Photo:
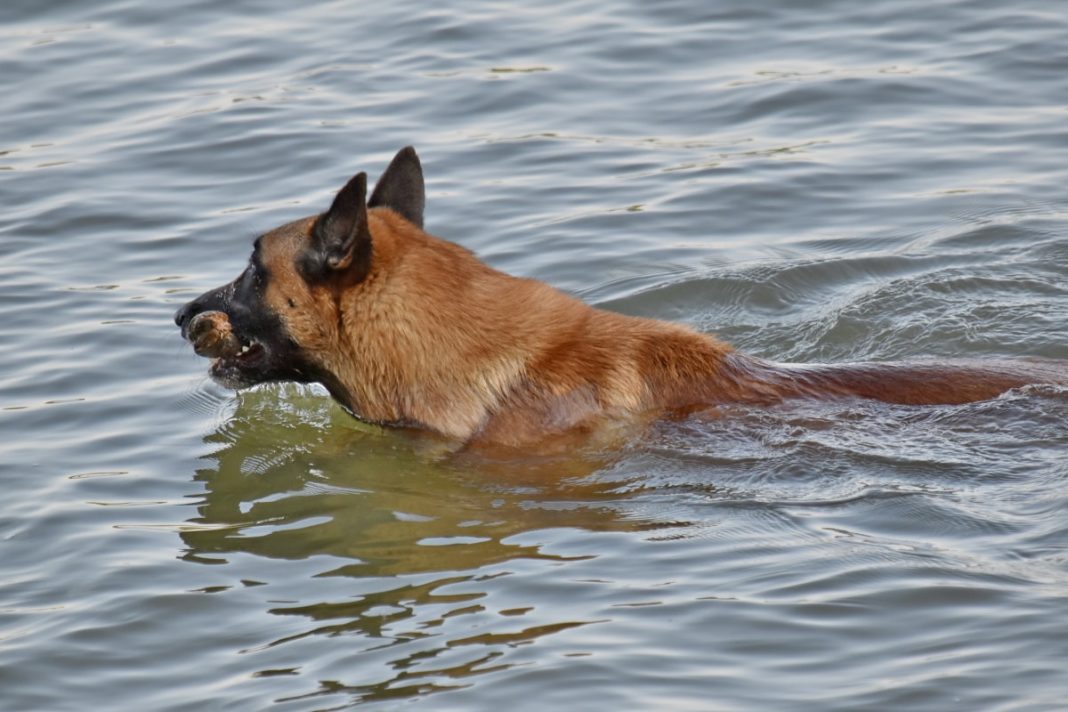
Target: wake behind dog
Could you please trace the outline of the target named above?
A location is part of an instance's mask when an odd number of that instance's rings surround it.
[[[1009,361],[920,363],[778,364],[742,354],[715,338],[674,323],[621,315],[591,307],[540,282],[514,277],[488,267],[467,249],[423,231],[425,193],[422,169],[414,149],[399,151],[368,198],[366,173],[358,173],[339,192],[327,212],[286,224],[259,237],[246,270],[232,282],[203,294],[180,308],[174,319],[199,355],[215,358],[209,372],[221,384],[237,389],[269,381],[319,382],[353,415],[368,422],[429,430],[462,443],[523,447],[558,441],[578,442],[613,424],[638,422],[730,403],[769,404],[796,397],[858,397],[911,405],[957,404],[995,397],[1007,390],[1031,384],[1068,384],[1068,364],[1054,361]]]

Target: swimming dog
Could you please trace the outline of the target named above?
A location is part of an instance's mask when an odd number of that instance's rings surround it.
[[[318,382],[355,417],[378,424],[426,429],[462,443],[525,446],[556,437],[588,434],[607,423],[655,417],[731,403],[772,403],[795,397],[862,397],[900,404],[957,404],[989,398],[1027,384],[1068,382],[1068,369],[1055,362],[991,362],[780,364],[744,355],[712,336],[675,323],[623,315],[594,308],[543,283],[498,272],[459,245],[428,234],[423,228],[425,193],[422,167],[414,149],[407,147],[398,152],[367,199],[367,174],[359,172],[340,190],[325,213],[293,221],[258,237],[246,269],[232,282],[199,296],[179,309],[174,319],[197,354],[214,358],[209,373],[223,385],[237,389],[269,381]]]

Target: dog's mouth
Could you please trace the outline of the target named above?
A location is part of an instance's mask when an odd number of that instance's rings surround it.
[[[266,364],[269,353],[266,345],[256,339],[236,334],[226,314],[218,311],[199,313],[188,325],[187,337],[198,355],[213,359],[209,371],[210,375],[221,384],[235,388],[251,385],[260,380],[256,377]]]
[[[258,377],[266,360],[267,353],[265,347],[257,342],[242,345],[241,350],[232,355],[218,357],[213,360],[209,368],[209,375],[217,382],[224,386],[235,389],[251,386],[263,379]]]
[[[229,388],[237,389],[250,386],[262,381],[268,355],[267,346],[257,341],[253,340],[248,342],[241,343],[240,347],[232,353],[219,355],[213,359],[209,369],[209,375],[217,382]]]
[[[213,359],[212,366],[214,368],[218,366],[231,365],[247,368],[252,368],[259,365],[263,362],[267,354],[266,347],[260,342],[254,340],[247,343],[242,343],[238,351],[235,353],[227,355],[221,355]]]

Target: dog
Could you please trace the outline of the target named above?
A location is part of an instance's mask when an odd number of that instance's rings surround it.
[[[566,436],[582,438],[611,423],[645,420],[733,403],[769,404],[797,397],[856,397],[912,405],[957,404],[985,399],[1028,384],[1068,384],[1068,367],[1055,361],[914,363],[780,364],[745,355],[713,337],[675,323],[623,315],[594,308],[543,283],[507,275],[488,266],[467,249],[424,232],[425,187],[420,159],[410,145],[397,153],[367,199],[367,175],[360,171],[338,192],[327,212],[291,222],[257,237],[248,267],[232,282],[197,297],[177,310],[175,321],[197,354],[214,358],[209,372],[220,384],[237,389],[271,381],[319,382],[353,416],[372,423],[428,430],[460,443],[523,447]]]

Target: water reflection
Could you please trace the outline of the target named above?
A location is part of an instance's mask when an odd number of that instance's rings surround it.
[[[470,569],[513,558],[542,556],[535,547],[507,544],[506,539],[520,533],[549,528],[572,527],[594,531],[643,529],[653,525],[622,516],[617,505],[635,492],[624,480],[596,475],[611,460],[582,454],[531,461],[490,461],[471,456],[436,456],[435,444],[417,435],[384,431],[355,422],[318,395],[302,392],[284,401],[272,392],[253,392],[241,398],[235,415],[204,440],[220,447],[207,459],[213,463],[195,474],[206,490],[194,528],[182,534],[191,558],[209,558],[237,550],[268,557],[297,558],[326,554],[351,561],[334,573],[373,576]]]
[[[393,698],[453,687],[459,679],[510,667],[499,659],[507,651],[557,632],[593,622],[554,598],[568,589],[566,585],[531,592],[530,582],[576,561],[594,558],[595,551],[560,551],[556,544],[580,532],[624,532],[645,530],[662,525],[628,512],[624,504],[642,489],[622,476],[611,476],[611,461],[581,455],[534,462],[494,462],[441,455],[436,443],[408,434],[387,432],[356,423],[321,395],[290,387],[243,394],[234,414],[205,439],[218,448],[194,477],[205,489],[196,514],[181,533],[186,561],[232,566],[235,585],[263,584],[284,593],[264,596],[264,612],[307,621],[264,646],[269,649],[338,638],[359,649],[361,673],[316,674],[318,687],[307,694],[342,693],[360,700]],[[273,657],[257,676],[292,675],[301,665],[287,666]]]

